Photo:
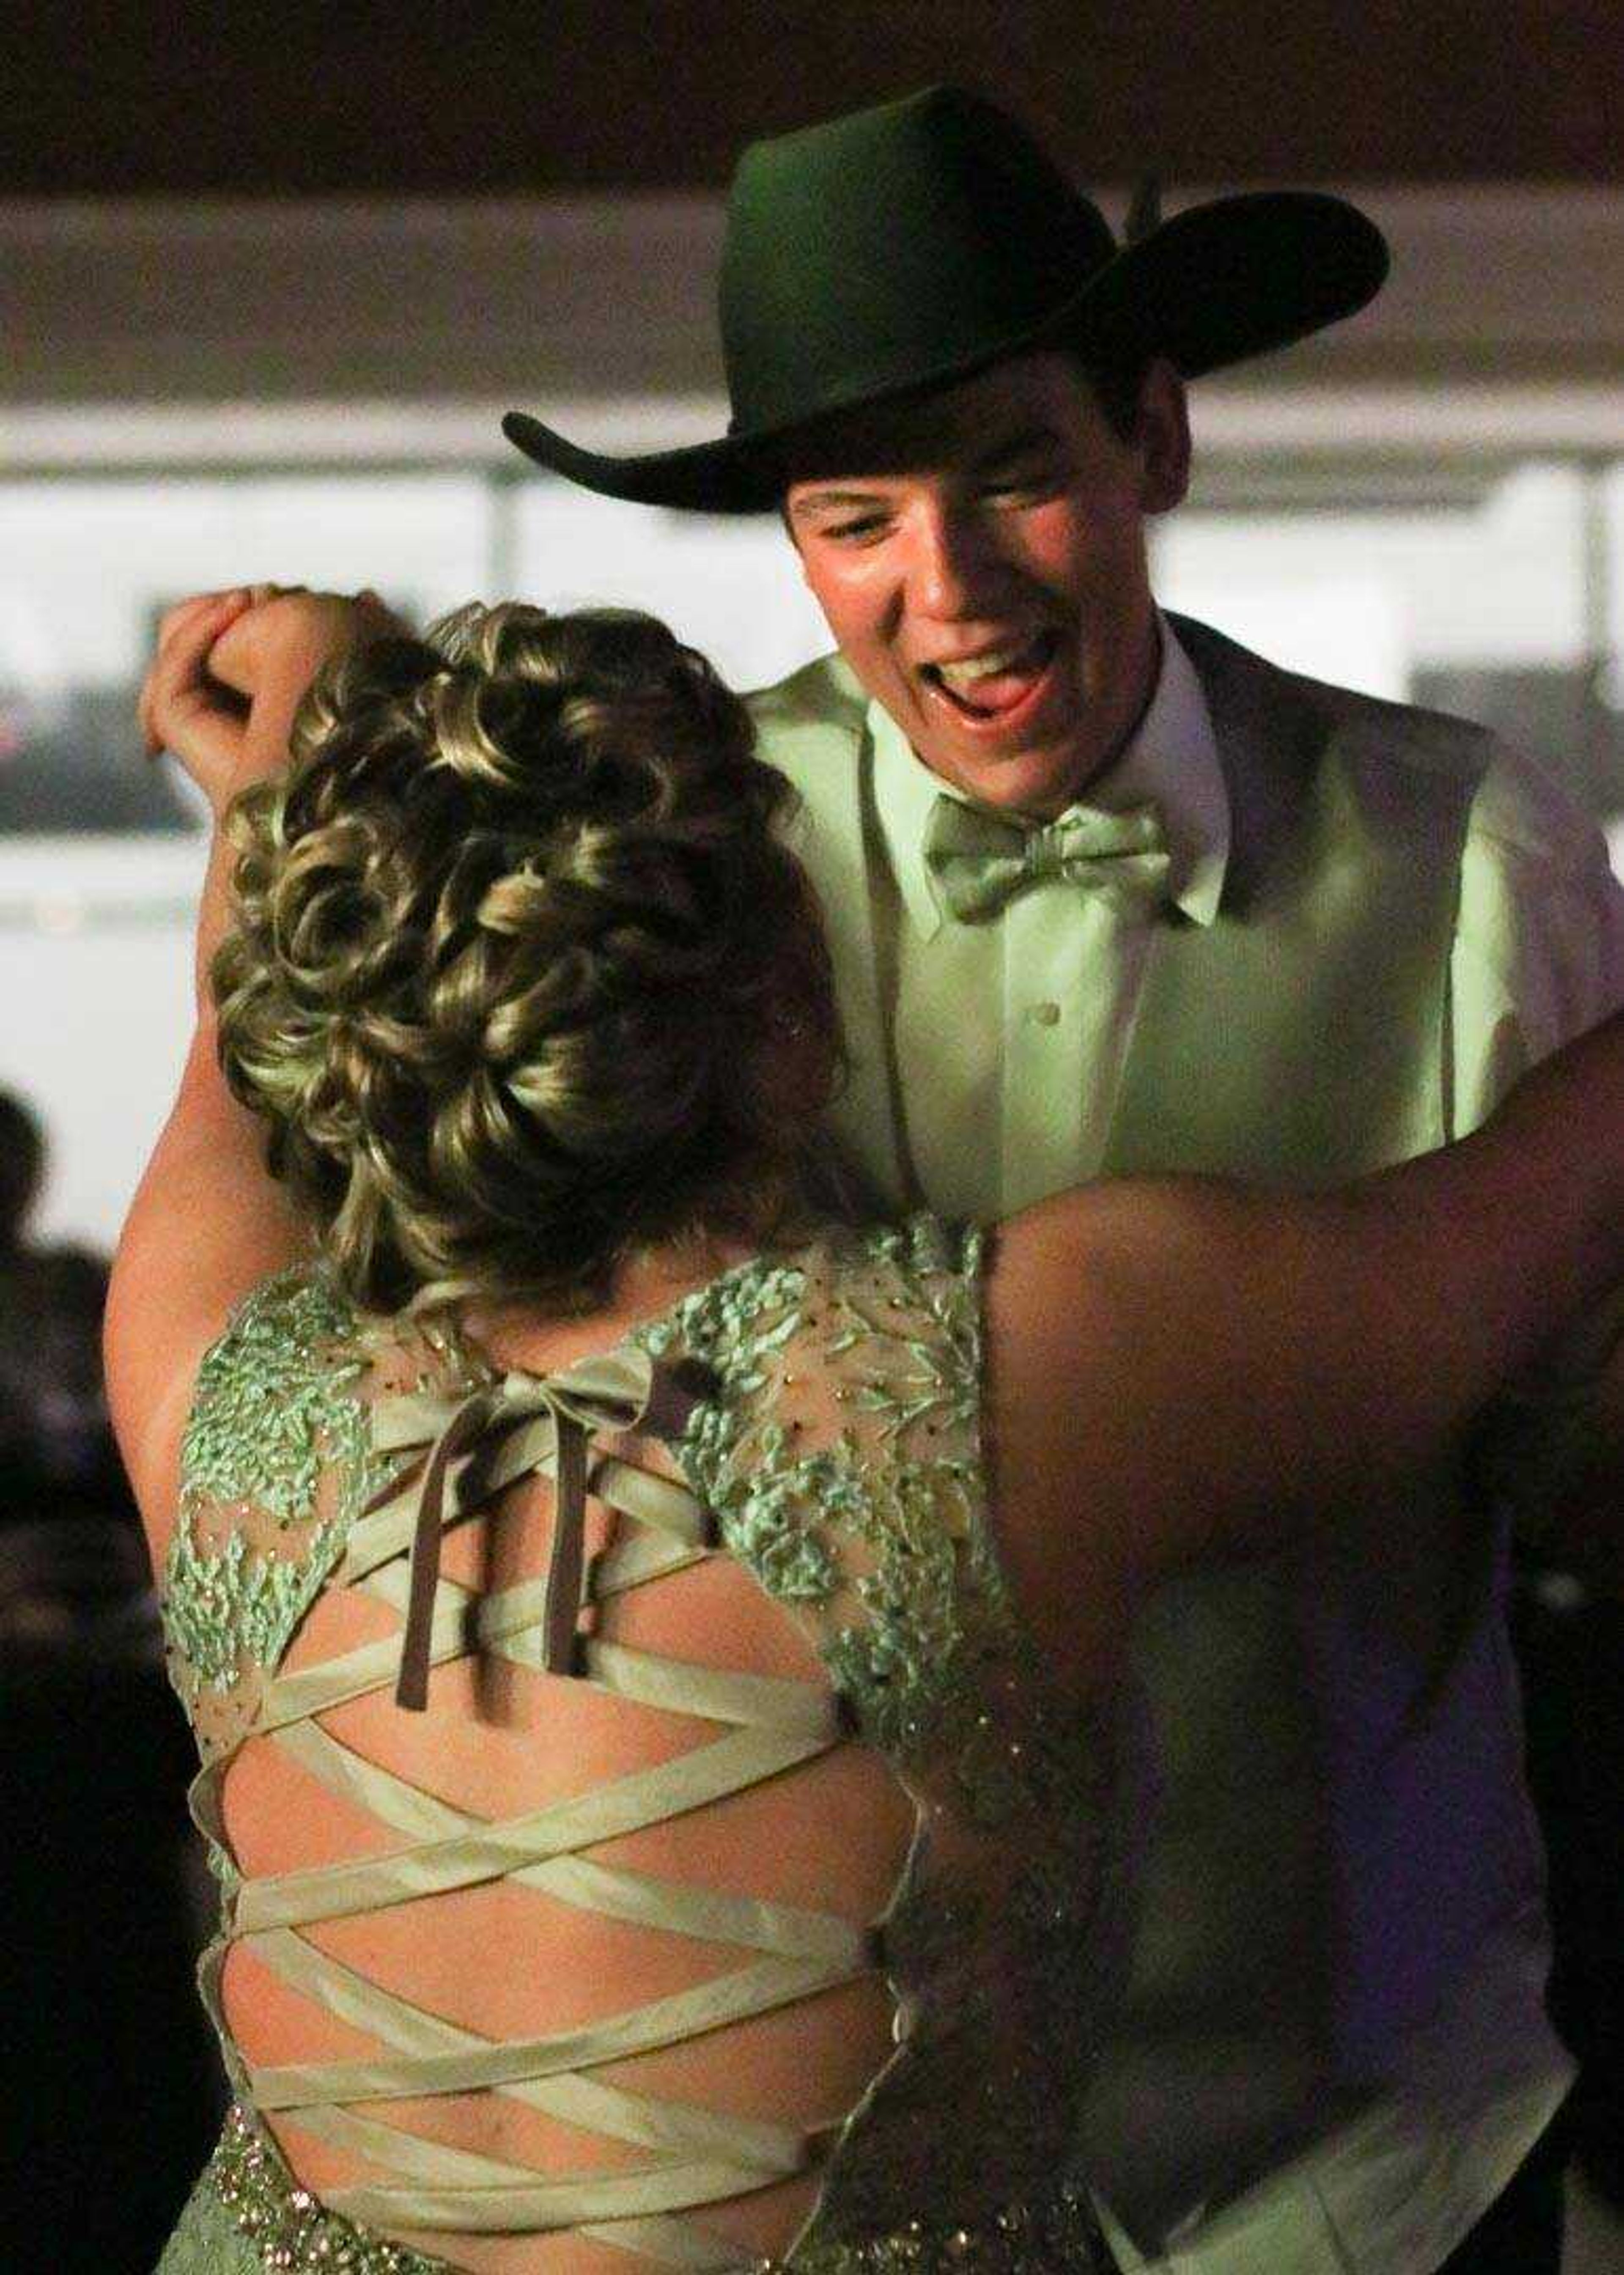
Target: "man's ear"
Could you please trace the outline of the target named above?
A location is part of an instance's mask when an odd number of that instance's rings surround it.
[[[1155,358],[1147,367],[1141,392],[1136,445],[1140,457],[1141,509],[1147,514],[1160,514],[1173,510],[1183,501],[1189,488],[1191,449],[1185,382],[1175,367],[1166,358]]]

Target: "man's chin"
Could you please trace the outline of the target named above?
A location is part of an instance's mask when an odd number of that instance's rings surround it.
[[[1053,817],[1074,801],[1099,765],[1087,752],[1071,744],[999,753],[982,752],[970,753],[950,747],[944,738],[933,738],[929,746],[915,749],[921,761],[952,788],[985,806],[1034,817]]]

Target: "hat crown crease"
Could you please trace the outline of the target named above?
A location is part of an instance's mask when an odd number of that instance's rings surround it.
[[[944,88],[750,147],[740,161],[729,207],[719,310],[734,429],[750,431],[804,415],[810,398],[829,409],[914,382],[922,369],[947,368],[998,351],[1007,342],[1037,328],[1076,294],[1117,248],[1107,223],[1023,132],[984,99]]]

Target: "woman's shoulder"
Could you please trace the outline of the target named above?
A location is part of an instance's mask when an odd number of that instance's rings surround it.
[[[985,1523],[979,1441],[979,1238],[928,1216],[862,1227],[820,1221],[695,1290],[645,1337],[653,1356],[709,1378],[677,1451],[691,1485],[714,1514],[721,1543],[796,1620],[820,1651],[859,1728],[897,1764],[910,1769],[940,1744],[944,1701],[968,1697],[993,1643],[1007,1650],[1013,1635]]]
[[[182,1439],[178,1521],[170,1555],[170,1576],[205,1539],[277,1538],[283,1561],[304,1545],[338,1538],[390,1478],[398,1462],[374,1432],[374,1413],[383,1401],[398,1397],[455,1395],[488,1380],[489,1370],[449,1319],[379,1314],[360,1308],[324,1266],[302,1262],[269,1276],[246,1294],[202,1359]]]
[[[390,1394],[443,1394],[472,1382],[473,1360],[449,1327],[361,1311],[322,1266],[300,1263],[260,1282],[239,1303],[200,1363],[182,1440],[178,1509],[162,1562],[162,1593],[171,1674],[207,1752],[228,1743],[239,1731],[343,1548],[352,1524],[398,1473],[401,1457],[376,1439],[374,1411]]]
[[[761,1492],[769,1478],[822,1490],[830,1463],[871,1478],[902,1463],[955,1455],[966,1472],[979,1466],[982,1236],[922,1213],[902,1222],[855,1225],[827,1219],[798,1221],[771,1246],[713,1277],[634,1331],[631,1340],[656,1361],[690,1375],[702,1394],[686,1433],[685,1452],[697,1489],[717,1505]]]
[[[726,1269],[635,1330],[631,1340],[657,1359],[697,1363],[708,1371],[720,1397],[729,1403],[757,1397],[774,1385],[785,1391],[809,1374],[868,1377],[871,1392],[883,1377],[930,1362],[950,1368],[973,1387],[981,1370],[980,1286],[986,1256],[983,1232],[922,1212],[902,1221],[853,1224],[826,1218],[798,1221],[768,1248]]]
[[[238,1304],[200,1364],[182,1450],[182,1495],[254,1500],[291,1515],[312,1499],[320,1470],[364,1471],[371,1451],[368,1410],[379,1395],[435,1388],[480,1377],[478,1358],[448,1316],[427,1319],[365,1311],[320,1263],[300,1263],[277,1272],[255,1286]]]

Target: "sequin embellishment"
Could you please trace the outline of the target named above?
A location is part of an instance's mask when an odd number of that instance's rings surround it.
[[[277,2150],[238,2108],[231,2109],[208,2171],[208,2183],[236,2230],[253,2247],[268,2275],[448,2275],[448,2264],[366,2233],[344,2218],[326,2211],[309,2192],[294,2185]]]
[[[759,2258],[739,2262],[730,2275],[1057,2275],[1057,2271],[1108,2268],[1099,2226],[1085,2190],[1068,2185],[1040,2202],[1001,2211],[988,2225],[968,2227],[913,2220],[899,2232],[859,2241],[800,2247],[791,2259]],[[237,2231],[253,2249],[268,2275],[454,2275],[450,2264],[369,2234],[322,2208],[309,2193],[295,2186],[277,2152],[239,2109],[232,2109],[209,2167],[207,2183]]]

